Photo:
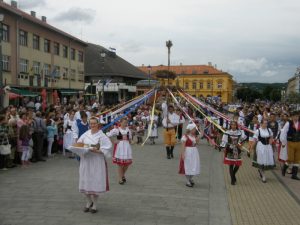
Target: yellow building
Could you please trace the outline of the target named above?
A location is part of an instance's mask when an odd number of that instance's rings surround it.
[[[48,96],[48,100],[51,100],[55,89],[60,97],[73,95],[84,90],[84,55],[87,44],[79,39],[60,30],[48,24],[45,15],[40,19],[36,17],[36,12],[32,11],[28,14],[19,9],[16,1],[12,1],[10,5],[0,0],[1,15],[2,13],[5,19],[1,22],[2,38],[1,44],[2,46],[3,75],[2,83],[18,90],[20,94],[25,93],[24,96],[31,96],[27,93],[40,93],[42,89],[46,90]]]
[[[182,89],[186,92],[195,97],[201,97],[220,96],[223,103],[228,103],[232,101],[233,93],[233,82],[232,75],[217,69],[211,65],[187,65],[169,66],[171,67],[161,65],[161,66],[146,67],[146,66],[138,67],[145,72],[151,73],[151,76],[157,78],[160,82],[160,86],[166,86],[168,83],[168,79],[165,77],[157,76],[157,71],[169,71],[173,72],[175,76],[171,78],[169,76],[169,86],[174,86],[178,87]]]

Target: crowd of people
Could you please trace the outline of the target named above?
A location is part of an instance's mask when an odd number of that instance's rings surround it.
[[[152,101],[143,104],[129,112],[125,109],[121,111],[116,109],[123,107],[125,103],[109,108],[99,105],[96,101],[91,104],[87,104],[82,101],[62,105],[58,102],[43,111],[40,105],[32,104],[26,107],[8,106],[0,116],[0,168],[4,170],[20,165],[23,170],[29,167],[31,163],[44,162],[55,154],[60,154],[69,158],[76,158],[80,162],[79,177],[79,191],[85,194],[87,201],[83,211],[97,213],[97,199],[99,194],[109,190],[106,159],[112,154],[112,162],[118,166],[118,181],[120,185],[126,184],[127,180],[126,174],[133,161],[132,144],[143,145],[146,141],[151,145],[156,144],[155,140],[158,136],[158,127],[162,126],[166,157],[169,161],[174,158],[174,150],[177,143],[181,143],[179,165],[179,173],[186,175],[186,187],[193,187],[195,183],[192,177],[200,174],[200,157],[197,146],[201,140],[206,139],[208,143],[220,151],[224,149],[224,164],[229,165],[229,171],[232,186],[237,184],[237,173],[242,163],[241,153],[246,151],[249,155],[253,154],[253,166],[258,168],[258,174],[263,183],[267,183],[266,171],[274,168],[276,164],[275,153],[278,152],[278,159],[281,163],[282,175],[285,176],[290,167],[291,179],[300,180],[297,175],[300,162],[300,114],[286,105],[278,103],[273,104],[260,102],[249,104],[242,104],[234,113],[226,111],[226,107],[220,104],[216,105],[212,102],[204,101],[206,105],[218,110],[212,110],[208,107],[196,108],[188,100],[180,99],[177,105],[169,96],[163,96],[156,102],[154,114],[152,114]]]

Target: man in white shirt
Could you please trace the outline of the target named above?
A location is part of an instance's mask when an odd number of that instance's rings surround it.
[[[164,129],[164,142],[166,147],[167,157],[169,159],[173,158],[173,152],[176,141],[176,135],[175,128],[179,123],[180,118],[174,111],[174,107],[171,105],[168,106],[168,111],[166,115],[163,119],[162,122]]]

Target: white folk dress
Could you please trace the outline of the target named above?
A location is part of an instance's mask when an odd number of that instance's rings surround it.
[[[97,195],[101,193],[105,192],[109,190],[108,176],[108,172],[105,157],[109,157],[111,153],[110,152],[112,145],[110,140],[101,130],[94,134],[91,133],[91,130],[87,130],[78,140],[77,143],[83,143],[86,145],[93,145],[100,144],[100,150],[104,153],[102,154],[90,152],[88,148],[82,148],[70,147],[71,151],[79,155],[81,159],[80,161],[79,176],[79,191],[86,194],[90,194]]]
[[[189,135],[185,135],[181,138],[181,142],[184,143],[185,143],[185,150],[184,155],[185,153],[185,158],[183,161],[181,157],[179,168],[179,172],[180,174],[191,175],[196,175],[200,174],[200,158],[198,150],[196,146],[196,138],[193,136]]]
[[[157,138],[158,136],[157,126],[158,120],[158,116],[156,115],[155,114],[153,118],[151,117],[153,116],[149,116],[147,117],[148,125],[148,132],[149,132],[151,120],[153,119],[153,122],[152,128],[150,134],[149,138],[150,137],[152,137]]]
[[[132,149],[129,140],[133,139],[132,138],[132,135],[130,130],[127,126],[124,130],[120,127],[112,129],[109,133],[108,131],[107,136],[110,137],[117,137],[117,140],[114,146],[113,157],[113,163],[116,164],[124,166],[130,165],[132,162]]]
[[[272,133],[271,129],[267,129],[259,128],[259,129],[255,131],[254,138],[257,142],[256,149],[256,160],[254,156],[253,165],[253,166],[259,168],[266,170],[271,169],[275,167],[275,164],[273,150],[272,146],[269,143],[269,138],[273,137],[273,133]]]
[[[64,123],[63,127],[65,131],[63,139],[63,148],[65,149],[69,149],[69,148],[74,142],[74,140],[72,132],[72,127],[75,121],[75,120],[66,119],[64,122]]]

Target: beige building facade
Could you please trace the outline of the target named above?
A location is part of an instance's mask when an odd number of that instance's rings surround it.
[[[0,1],[1,14],[5,16],[1,24],[2,30],[2,39],[1,43],[2,47],[2,76],[3,85],[19,89],[23,89],[37,93],[39,93],[45,88],[50,98],[53,91],[56,90],[63,95],[66,95],[84,90],[84,62],[86,43],[77,38],[70,35],[48,24],[46,17],[37,18],[36,13],[32,11],[29,15],[17,8],[17,3],[13,0],[11,5]]]

